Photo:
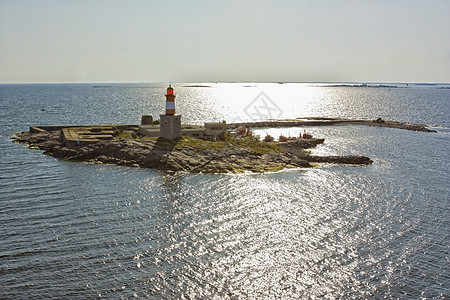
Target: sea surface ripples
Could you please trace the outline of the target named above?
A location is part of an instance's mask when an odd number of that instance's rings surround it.
[[[27,119],[27,113],[3,103],[5,98],[16,94],[3,91],[2,105],[10,111],[3,112],[0,135],[0,282],[2,299],[55,298],[83,299],[90,298],[130,298],[173,299],[185,298],[226,299],[393,298],[409,299],[423,298],[445,299],[450,295],[449,262],[449,133],[439,111],[433,120],[426,109],[422,115],[412,115],[414,108],[406,110],[398,102],[385,112],[403,111],[406,120],[423,120],[444,127],[434,134],[375,127],[353,126],[310,127],[301,129],[326,139],[325,143],[311,151],[316,155],[358,154],[372,157],[374,164],[363,167],[324,165],[317,168],[292,170],[275,173],[225,175],[168,173],[153,170],[61,161],[12,143],[7,136],[25,128],[18,118]],[[92,91],[92,87],[33,89],[37,95],[48,95],[52,100],[30,96],[31,91],[19,89],[16,96],[40,109],[25,125],[62,123],[61,111],[67,111],[67,124],[101,123],[129,104],[158,112],[158,107],[144,102],[147,97],[159,97],[160,86],[149,88],[123,86]],[[230,103],[218,101],[230,91],[180,87],[179,99],[183,95],[210,93],[210,98],[203,107],[198,100],[200,115],[209,116],[209,106],[224,107]],[[99,104],[87,103],[92,93],[103,95],[103,103],[114,103],[116,108],[107,107],[99,122],[93,112],[85,109]],[[299,128],[259,129],[257,134],[298,135]],[[371,100],[383,107],[387,90],[374,89]],[[326,95],[342,93],[351,98],[356,88],[327,88]],[[369,106],[353,104],[354,115],[371,115]],[[128,107],[119,119],[123,124],[137,119]],[[317,102],[315,107],[325,107],[317,91],[304,103]],[[421,88],[411,104],[436,91]],[[215,116],[222,117],[231,114],[224,108]],[[344,108],[335,112],[342,116],[349,103],[340,103]],[[413,90],[399,89],[396,94],[406,90],[404,100]],[[302,115],[304,106],[299,104],[296,115]],[[448,103],[448,97],[432,99]],[[74,112],[80,113],[80,120],[72,116]],[[82,104],[75,108],[73,98]],[[338,103],[335,97],[326,101]]]

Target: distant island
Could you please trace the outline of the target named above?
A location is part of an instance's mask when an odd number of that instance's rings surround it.
[[[207,88],[212,87],[208,85],[186,85],[182,87],[196,87]]]
[[[359,84],[335,84],[325,85],[321,85],[321,87],[341,87],[368,88],[400,88],[399,86],[395,85],[374,84],[370,84],[363,83]]]
[[[280,137],[278,142],[269,136],[262,140],[250,134],[234,138],[227,130],[218,140],[214,141],[185,136],[172,140],[160,137],[147,137],[139,134],[138,125],[97,125],[95,126],[47,126],[31,127],[29,131],[18,133],[13,138],[15,142],[27,144],[30,148],[45,150],[44,154],[50,155],[63,160],[110,164],[174,171],[181,171],[193,173],[226,173],[255,172],[270,172],[293,168],[310,168],[322,163],[361,165],[368,165],[373,162],[369,157],[356,155],[340,156],[318,156],[312,155],[306,150],[324,142],[324,139],[316,138],[306,134],[296,138]],[[380,118],[374,121],[333,118],[303,118],[295,120],[283,120],[228,124],[228,129],[233,130],[239,128],[260,127],[300,126],[359,125],[380,126],[427,132],[434,132],[422,125],[407,124],[399,122],[385,121]],[[69,144],[65,142],[64,132],[77,132],[84,135],[88,142]]]

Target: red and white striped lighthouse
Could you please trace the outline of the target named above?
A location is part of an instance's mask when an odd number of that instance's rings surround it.
[[[170,84],[168,88],[167,87],[166,100],[166,115],[174,115],[175,113],[175,96],[173,90],[173,89]]]
[[[181,115],[175,114],[175,96],[172,88],[170,84],[167,89],[166,98],[166,112],[164,115],[160,115],[160,137],[166,138],[172,140],[181,137]]]

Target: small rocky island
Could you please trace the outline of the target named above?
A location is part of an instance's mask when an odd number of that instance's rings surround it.
[[[216,141],[210,141],[193,137],[183,136],[172,140],[161,137],[152,137],[144,136],[139,133],[137,125],[100,125],[96,126],[58,127],[31,127],[29,131],[19,133],[14,137],[15,142],[28,144],[30,148],[45,150],[44,154],[69,161],[81,161],[91,163],[100,163],[175,171],[182,171],[194,173],[238,173],[247,171],[254,172],[270,172],[277,171],[287,168],[307,168],[312,167],[319,163],[329,163],[363,165],[371,164],[373,160],[364,156],[313,156],[306,149],[313,147],[324,142],[324,140],[310,137],[289,139],[283,142],[258,140],[260,138],[250,135],[236,138],[226,134]],[[67,135],[75,131],[80,135],[84,133],[84,141],[92,141],[78,144],[72,144],[63,133]]]
[[[374,161],[364,156],[315,156],[306,150],[324,142],[324,139],[314,138],[306,133],[296,138],[287,138],[281,135],[276,142],[273,137],[267,136],[262,140],[252,135],[250,127],[278,127],[356,125],[389,127],[409,130],[429,132],[434,132],[420,124],[407,124],[399,122],[388,122],[379,118],[375,120],[356,120],[337,118],[301,118],[293,120],[272,120],[260,122],[225,124],[227,122],[206,123],[202,126],[181,124],[181,115],[175,113],[175,96],[173,88],[169,85],[166,94],[166,114],[161,114],[159,120],[153,121],[153,117],[148,115],[142,116],[141,125],[58,126],[47,126],[31,127],[29,131],[20,133],[13,137],[16,142],[28,144],[32,148],[44,150],[46,154],[69,161],[82,161],[92,163],[101,163],[195,173],[219,173],[262,172],[278,171],[287,168],[305,168],[312,167],[317,163],[368,165]]]

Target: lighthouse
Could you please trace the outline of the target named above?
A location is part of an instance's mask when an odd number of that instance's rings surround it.
[[[166,98],[166,115],[175,115],[175,96],[173,90],[173,89],[170,84],[168,88],[167,87]]]
[[[175,95],[173,89],[170,84],[166,91],[166,107],[165,114],[160,116],[160,136],[172,140],[181,137],[181,115],[175,114]]]

